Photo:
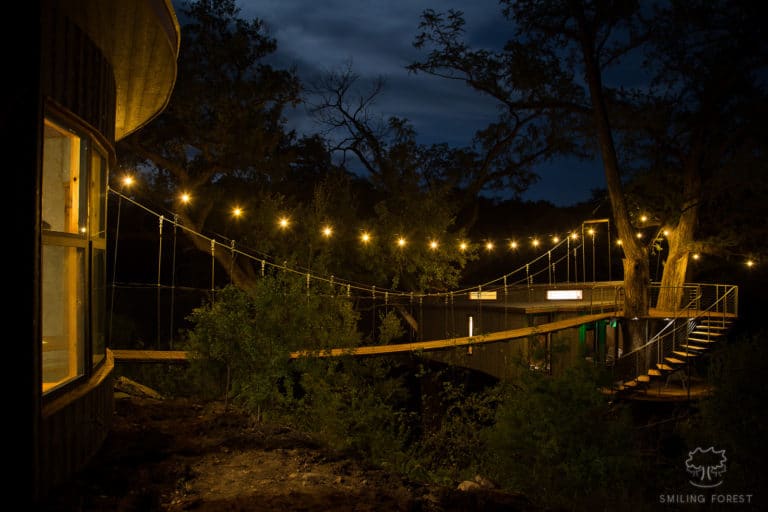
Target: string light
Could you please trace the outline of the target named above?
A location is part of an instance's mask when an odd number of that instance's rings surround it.
[[[532,280],[534,276],[543,271],[533,271],[528,274],[528,267],[544,257],[544,254],[534,259],[524,266],[503,276],[506,284],[507,278],[511,277],[516,273],[526,269],[526,280]],[[552,262],[552,253],[551,251],[557,248],[563,239],[557,235],[551,235],[552,242],[557,246],[546,253],[547,261],[551,262],[548,266],[547,270],[551,272],[554,264],[559,263],[556,261]],[[287,229],[291,223],[289,216],[283,216],[278,219],[278,226],[282,229]],[[368,231],[362,231],[360,235],[360,240],[365,244],[371,243],[373,238]],[[425,246],[432,250],[437,250],[440,246],[438,239],[430,239]],[[136,182],[132,176],[126,175],[121,180],[123,186],[131,186]],[[578,233],[574,231],[568,231],[564,238],[568,240],[577,240],[579,237]],[[179,195],[179,201],[183,203],[189,203],[191,200],[191,196],[185,192]],[[458,246],[459,251],[467,251],[470,247],[470,241],[461,241]],[[396,239],[397,246],[401,248],[405,248],[407,244],[406,238],[401,236]],[[244,211],[239,205],[232,210],[233,216],[238,217],[243,215]],[[108,190],[118,194],[121,200],[125,199],[142,207],[142,206],[133,200],[126,197],[123,194],[112,189]],[[328,237],[332,235],[333,229],[329,224],[323,228],[323,234]],[[483,246],[490,253],[495,247],[493,241],[488,241]],[[541,244],[539,237],[531,237],[531,242],[533,247],[539,247]],[[753,259],[747,259],[743,264],[751,269],[757,262]],[[508,244],[510,249],[514,250],[518,249],[519,245],[515,240],[510,240]],[[230,251],[249,257],[250,255],[240,250],[235,250],[234,247],[229,247]],[[587,232],[592,236],[594,243],[597,232],[594,228],[590,228]],[[701,256],[697,252],[691,255],[692,260],[699,260]],[[283,270],[293,271],[283,264],[280,268]],[[211,239],[212,247],[219,243]],[[615,243],[620,246],[622,241],[618,238]],[[266,262],[262,258],[262,271]],[[637,233],[638,238],[642,238],[642,233]],[[570,246],[566,255],[570,257]],[[663,234],[668,235],[668,230],[664,230]],[[322,277],[315,276],[314,278],[323,280]],[[435,293],[427,294],[428,295],[441,295]],[[564,255],[561,260],[565,261],[566,256]],[[589,224],[589,220],[581,224]],[[593,281],[595,278],[593,268]],[[582,225],[582,235],[584,233]],[[205,235],[198,234],[200,237]],[[578,249],[574,247],[574,251]],[[280,265],[275,264],[276,267]]]
[[[640,216],[640,221],[644,223],[645,222],[648,220],[648,216],[644,214]]]
[[[616,245],[621,246],[622,244],[622,240],[620,239],[616,239]]]

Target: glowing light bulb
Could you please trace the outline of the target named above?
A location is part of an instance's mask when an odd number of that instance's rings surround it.
[[[642,222],[646,222],[648,220],[648,216],[644,214],[640,216],[641,223]]]
[[[286,217],[281,217],[278,221],[278,225],[281,229],[285,229],[289,226],[290,222],[290,220]]]
[[[180,195],[180,201],[184,204],[186,204],[190,202],[191,200],[191,195],[185,192]]]
[[[125,175],[122,179],[122,182],[123,186],[128,187],[132,186],[134,182],[135,181],[133,177],[129,175]]]
[[[552,239],[553,243],[557,244],[560,240],[560,238],[559,237],[555,235]]]
[[[535,247],[538,247],[540,245],[540,241],[539,240],[534,238],[532,241],[532,245]]]
[[[463,252],[463,251],[467,250],[468,246],[469,245],[465,242],[461,242],[459,245],[459,250]]]
[[[242,208],[238,207],[234,207],[232,211],[232,214],[236,217],[240,217],[243,213],[243,212]]]
[[[490,251],[493,250],[494,246],[493,242],[489,241],[485,244],[485,246],[486,250]]]
[[[365,232],[363,232],[360,237],[361,241],[365,244],[369,243],[371,239],[371,237],[369,233]]]
[[[405,238],[401,237],[397,239],[397,244],[399,247],[403,247],[405,246],[407,242]]]
[[[430,249],[435,250],[437,249],[439,245],[437,241],[433,240],[429,242],[429,245]]]
[[[621,239],[617,239],[615,243],[620,246],[622,245],[622,241]]]
[[[755,264],[756,263],[752,260],[750,259],[746,261],[747,268],[748,267],[752,268]]]
[[[323,236],[328,237],[332,236],[333,230],[331,226],[325,226],[324,228],[323,226],[322,232]]]
[[[518,248],[518,243],[515,241],[511,241],[510,244],[509,243],[511,249],[513,249],[513,250]]]

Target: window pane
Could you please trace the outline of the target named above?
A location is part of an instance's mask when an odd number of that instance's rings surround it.
[[[44,133],[42,223],[45,230],[77,234],[84,234],[86,227],[86,206],[85,183],[80,178],[81,167],[80,162],[81,155],[80,138],[58,126],[46,120]]]
[[[43,359],[43,392],[48,391],[83,374],[83,359],[85,331],[85,249],[81,247],[73,247],[44,245],[42,251],[42,337]]]
[[[92,261],[92,332],[93,366],[104,360],[106,346],[106,250],[98,249],[94,249]]]
[[[91,158],[90,179],[90,208],[91,216],[90,220],[91,238],[95,240],[106,238],[106,221],[107,190],[106,179],[107,169],[106,160],[103,155],[94,150]]]

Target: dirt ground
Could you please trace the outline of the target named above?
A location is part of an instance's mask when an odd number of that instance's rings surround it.
[[[379,469],[364,466],[361,462],[336,456],[323,449],[306,436],[285,426],[254,424],[248,416],[219,402],[196,403],[183,399],[167,399],[116,392],[113,426],[101,450],[73,482],[51,494],[41,509],[47,511],[111,512],[194,511],[300,511],[375,512],[416,511],[431,512],[476,511],[537,511],[525,498],[478,485],[468,491],[457,487],[438,487],[409,482]]]

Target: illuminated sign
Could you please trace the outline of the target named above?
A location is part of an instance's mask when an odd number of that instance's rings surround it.
[[[485,291],[483,292],[470,292],[469,295],[470,300],[497,300],[497,291]]]
[[[547,300],[581,300],[583,297],[583,290],[547,290]]]

